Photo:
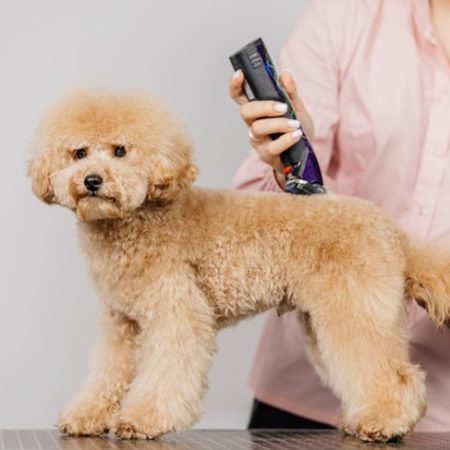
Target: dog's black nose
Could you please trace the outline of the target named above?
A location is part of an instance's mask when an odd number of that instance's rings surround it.
[[[84,183],[88,191],[94,192],[98,191],[103,181],[102,177],[100,175],[96,174],[93,174],[86,176],[84,180]]]

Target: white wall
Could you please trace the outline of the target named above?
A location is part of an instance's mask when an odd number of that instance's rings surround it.
[[[248,150],[246,131],[240,120],[237,107],[227,96],[227,81],[232,71],[227,56],[255,37],[263,36],[276,60],[282,45],[304,5],[305,0],[247,0],[239,1],[191,0],[72,0],[0,0],[0,215],[0,428],[50,427],[54,424],[58,411],[76,390],[85,372],[89,348],[94,338],[96,299],[87,277],[75,237],[75,218],[63,208],[46,206],[31,196],[29,182],[24,175],[27,149],[38,119],[43,111],[63,89],[76,85],[93,84],[110,87],[143,87],[157,91],[186,122],[194,139],[201,172],[199,184],[211,187],[230,187],[233,174]],[[220,333],[220,346],[211,375],[211,388],[205,401],[205,412],[199,427],[245,428],[252,395],[246,385],[249,368],[263,320],[259,318]]]

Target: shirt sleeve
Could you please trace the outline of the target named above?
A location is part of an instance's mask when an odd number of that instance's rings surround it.
[[[333,165],[338,164],[338,155],[335,144],[335,138],[339,120],[338,109],[338,69],[336,53],[334,49],[336,38],[331,36],[332,26],[322,11],[319,0],[315,0],[310,3],[298,22],[282,50],[280,61],[280,70],[290,70],[295,78],[299,94],[312,117],[315,125],[315,135],[312,142],[323,173],[326,187],[331,190],[338,190],[332,179]],[[233,184],[239,189],[282,191],[276,180],[272,168],[260,160],[256,152],[252,150],[250,154],[238,169]]]
[[[270,166],[261,160],[255,150],[251,149],[250,153],[238,169],[234,178],[234,186],[238,189],[244,189],[256,191],[265,191],[284,192],[279,185],[276,179],[274,169]]]

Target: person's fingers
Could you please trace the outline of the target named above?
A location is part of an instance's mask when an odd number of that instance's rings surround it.
[[[293,107],[298,117],[307,136],[312,139],[314,136],[314,124],[312,119],[298,93],[295,81],[292,75],[289,71],[283,71],[280,75],[279,79],[289,97]]]
[[[229,82],[229,94],[232,99],[236,101],[240,105],[248,102],[249,101],[245,95],[243,86],[244,82],[244,76],[242,70],[237,70],[233,75]]]
[[[258,154],[259,158],[264,162],[270,166],[276,171],[281,173],[283,170],[283,165],[280,156],[276,154],[274,155],[268,152],[267,145],[268,141],[261,142],[257,142],[250,140],[251,146],[255,149]]]
[[[279,133],[284,133],[290,131],[294,131],[300,127],[300,121],[291,119],[283,118],[272,118],[268,119],[261,119],[253,121],[249,128],[250,128],[252,136],[257,140],[261,140],[267,137],[272,134]]]
[[[281,116],[286,113],[288,107],[286,103],[284,103],[273,101],[253,101],[241,104],[240,111],[241,115],[245,122],[249,125],[254,121],[261,118]]]
[[[274,168],[278,173],[283,173],[283,165],[280,158],[280,154],[289,148],[301,138],[302,134],[301,125],[308,137],[312,138],[314,131],[313,123],[311,118],[298,94],[294,79],[290,73],[285,71],[280,76],[280,82],[283,86],[296,113],[298,120],[289,119],[282,116],[288,111],[287,103],[272,101],[249,101],[245,94],[244,87],[244,74],[239,70],[234,73],[229,83],[229,96],[240,105],[240,113],[249,128],[250,143],[262,160]],[[281,134],[275,141],[269,136],[275,134]]]
[[[278,156],[284,151],[286,150],[299,140],[302,134],[300,130],[296,130],[292,132],[288,132],[283,134],[275,140],[271,140],[266,143],[264,151],[269,155],[273,157]]]
[[[283,173],[283,169],[284,167],[280,158],[280,154],[291,146],[301,138],[301,130],[297,130],[288,132],[283,134],[275,140],[272,140],[269,136],[261,140],[256,140],[250,139],[250,144],[258,154],[259,158],[278,172]]]

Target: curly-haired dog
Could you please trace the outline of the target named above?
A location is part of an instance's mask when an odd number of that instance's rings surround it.
[[[425,412],[424,373],[409,361],[405,320],[408,295],[420,302],[439,325],[450,317],[450,258],[446,251],[413,243],[381,211],[363,200],[330,194],[311,197],[198,188],[191,186],[198,171],[193,163],[190,142],[181,124],[154,97],[129,93],[79,92],[65,97],[41,122],[29,168],[34,193],[46,202],[66,206],[78,215],[80,238],[91,273],[101,299],[101,340],[94,354],[92,370],[82,390],[61,414],[58,428],[71,435],[95,435],[110,430],[122,438],[150,438],[192,426],[199,416],[199,405],[207,387],[207,375],[215,348],[216,333],[223,327],[270,308],[295,309],[308,340],[312,360],[324,381],[342,401],[342,429],[365,440],[385,440],[407,433]]]

